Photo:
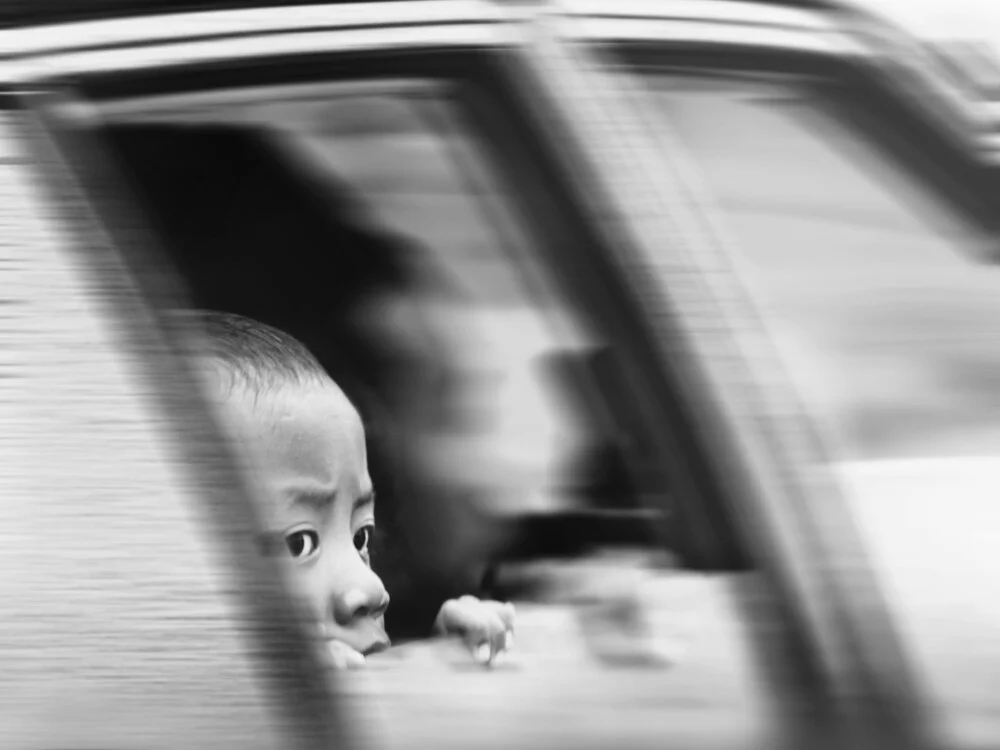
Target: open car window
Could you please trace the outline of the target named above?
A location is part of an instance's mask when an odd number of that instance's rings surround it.
[[[508,113],[473,109],[489,98],[433,80],[237,89],[90,102],[87,119],[65,124],[93,138],[113,167],[127,206],[143,217],[164,268],[178,279],[188,306],[236,312],[275,325],[302,340],[356,403],[368,425],[372,475],[379,498],[378,523],[397,547],[372,563],[393,595],[386,623],[405,640],[425,634],[443,597],[472,590],[515,598],[519,612],[517,646],[508,669],[485,673],[464,668],[461,655],[431,658],[438,646],[408,645],[371,661],[371,674],[336,681],[352,698],[355,719],[385,741],[465,747],[470,736],[486,746],[622,743],[657,748],[670,739],[750,747],[771,741],[786,728],[752,634],[772,624],[751,621],[746,604],[766,586],[753,571],[700,573],[686,560],[686,532],[670,515],[672,488],[644,388],[616,309],[581,292],[587,259],[578,249],[579,233],[546,195],[551,186],[514,138],[500,136]],[[677,559],[665,562],[660,553],[670,538],[676,541]],[[97,200],[110,225],[116,218]]]
[[[197,308],[236,311],[281,326],[308,343],[360,407],[388,420],[393,432],[427,452],[411,459],[444,482],[476,492],[501,515],[551,512],[575,503],[571,482],[581,453],[602,439],[616,440],[599,421],[607,415],[579,413],[590,395],[571,396],[573,374],[565,361],[601,355],[602,341],[561,298],[538,263],[538,248],[510,214],[513,205],[494,177],[484,174],[482,154],[460,125],[446,87],[428,84],[374,92],[331,89],[251,91],[224,104],[176,103],[107,107],[105,134],[123,169],[178,262]],[[623,485],[605,502],[637,505]]]
[[[692,158],[773,326],[777,344],[809,408],[825,423],[836,461],[893,611],[922,675],[943,712],[942,728],[950,740],[975,747],[995,736],[996,682],[993,636],[1000,618],[995,598],[984,595],[996,577],[1000,560],[996,552],[997,504],[992,500],[999,477],[995,455],[1000,443],[1000,404],[995,375],[1000,371],[1000,269],[984,260],[994,252],[997,237],[958,216],[935,194],[834,112],[819,81],[805,78],[647,68],[636,76],[651,107],[652,121]]]

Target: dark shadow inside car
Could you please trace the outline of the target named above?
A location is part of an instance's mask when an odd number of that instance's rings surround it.
[[[388,295],[408,295],[418,283],[420,267],[429,249],[370,220],[347,184],[336,189],[295,167],[267,132],[240,125],[116,124],[104,130],[135,201],[142,206],[162,249],[182,280],[191,307],[239,313],[285,330],[306,344],[359,408],[368,430],[370,471],[379,495],[378,521],[383,534],[372,561],[394,598],[386,623],[394,639],[426,635],[441,601],[464,593],[511,594],[495,573],[501,561],[575,556],[600,546],[647,546],[659,543],[661,518],[646,510],[630,468],[626,435],[608,422],[573,460],[571,492],[577,503],[561,512],[488,519],[495,544],[482,571],[448,575],[422,562],[431,532],[414,531],[410,509],[421,504],[421,494],[434,493],[399,462],[399,383],[417,380],[426,384],[423,393],[440,394],[441,419],[448,419],[446,403],[452,377],[447,370],[386,344],[365,325],[365,310]],[[599,349],[591,352],[549,355],[546,368],[580,412],[594,410],[593,397],[578,386],[586,381],[600,390],[621,389],[609,352]],[[618,420],[641,419],[641,415],[617,415]]]

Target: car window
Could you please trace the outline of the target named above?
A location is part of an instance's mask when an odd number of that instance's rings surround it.
[[[231,534],[245,522],[223,524],[211,509],[218,499],[198,467],[214,460],[195,424],[178,416],[185,399],[173,400],[175,412],[164,408],[177,381],[151,318],[96,235],[87,231],[71,198],[52,187],[67,178],[49,152],[31,147],[38,139],[37,121],[8,110],[0,119],[4,310],[1,324],[4,347],[0,415],[4,429],[0,558],[5,572],[0,583],[0,734],[10,747],[284,748],[318,726],[313,718],[297,724],[274,687],[282,682],[267,660],[282,643],[279,581],[254,559],[234,561]],[[302,701],[325,686],[301,672],[295,676]],[[246,596],[271,603],[270,614],[260,617]],[[270,647],[256,639],[264,630],[272,633]],[[280,657],[295,664],[293,648]]]
[[[561,355],[599,350],[601,343],[539,277],[537,251],[517,223],[501,212],[510,210],[509,197],[481,173],[482,161],[440,92],[409,95],[351,94],[325,100],[322,93],[261,105],[262,94],[245,96],[250,103],[195,107],[159,114],[117,115],[107,129],[133,179],[144,185],[162,164],[141,162],[144,143],[168,136],[174,123],[207,129],[235,127],[261,136],[261,146],[303,179],[335,221],[345,219],[389,237],[385,254],[399,252],[399,263],[410,287],[399,292],[373,281],[374,291],[356,296],[345,311],[317,301],[317,313],[331,317],[326,336],[340,336],[338,328],[353,327],[359,337],[380,341],[416,375],[384,384],[381,395],[400,410],[397,417],[419,433],[428,450],[464,450],[464,461],[427,458],[426,466],[451,473],[450,482],[502,484],[507,459],[540,482],[527,494],[507,492],[499,512],[527,511],[503,503],[536,503],[540,512],[565,504],[559,475],[576,452],[595,439],[593,426],[568,407],[549,362]],[[208,285],[228,269],[191,266],[189,278],[195,296],[211,308],[231,304]],[[322,261],[350,287],[350,275],[363,273],[338,260],[334,246]],[[268,291],[246,285],[236,305],[266,304]],[[324,332],[306,330],[322,321],[300,319],[301,335],[320,339]],[[243,253],[273,254],[275,247],[243,247]],[[234,272],[245,259],[219,260]],[[153,200],[170,200],[167,190],[156,188]],[[340,282],[327,286],[330,297],[340,294]],[[186,238],[197,225],[187,213]],[[291,254],[298,238],[282,238]],[[229,232],[213,224],[209,231]]]
[[[519,602],[518,645],[509,669],[486,673],[465,668],[459,652],[433,659],[414,645],[391,651],[382,667],[344,685],[362,698],[357,719],[381,740],[465,746],[469,732],[491,747],[572,741],[599,747],[618,737],[633,746],[661,746],[665,738],[754,746],[782,728],[753,645],[754,624],[741,604],[759,582],[753,572],[702,574],[659,555],[670,516],[653,514],[653,524],[633,522],[650,509],[662,513],[672,490],[638,394],[628,383],[626,346],[608,333],[611,313],[576,296],[572,281],[581,268],[548,262],[548,248],[573,239],[558,215],[538,216],[532,205],[546,187],[522,181],[501,161],[505,154],[467,107],[463,92],[433,80],[398,85],[283,87],[97,103],[96,131],[194,306],[244,314],[280,327],[304,341],[357,402],[371,431],[387,441],[370,440],[381,519],[407,551],[405,570],[376,566],[393,595],[386,622],[402,629],[401,611],[419,625],[435,614],[406,595],[443,596],[480,587]],[[559,518],[574,518],[587,530],[563,536]]]
[[[946,729],[974,745],[995,733],[997,662],[990,656],[1000,613],[994,598],[986,596],[1000,564],[996,551],[997,505],[991,498],[999,477],[995,456],[1000,443],[1000,391],[995,387],[1000,369],[1000,269],[986,261],[997,239],[951,213],[942,201],[832,112],[816,82],[729,74],[686,74],[664,71],[642,73],[642,88],[652,105],[655,126],[669,132],[694,160],[739,258],[745,262],[745,280],[758,293],[784,360],[813,413],[822,422],[890,602],[923,674],[944,710]]]

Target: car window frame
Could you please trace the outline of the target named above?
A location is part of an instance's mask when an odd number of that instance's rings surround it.
[[[253,491],[223,437],[223,428],[204,405],[197,376],[189,363],[198,350],[198,333],[189,323],[158,314],[183,297],[181,289],[146,226],[111,187],[121,184],[107,159],[102,162],[100,145],[63,127],[60,113],[68,109],[78,114],[87,108],[74,96],[83,81],[91,79],[85,67],[70,75],[51,69],[50,56],[59,57],[60,44],[78,45],[77,24],[31,30],[55,46],[24,50],[23,60],[7,58],[0,64],[0,84],[4,110],[15,115],[26,148],[36,157],[38,176],[49,202],[58,221],[75,236],[95,239],[81,244],[95,293],[109,304],[112,317],[123,329],[122,352],[152,375],[147,380],[155,403],[178,434],[178,444],[190,449],[185,459],[207,487],[215,491],[209,506],[217,521],[213,531],[230,542],[222,553],[224,571],[238,584],[260,639],[255,667],[263,667],[263,685],[290,728],[285,739],[300,748],[353,747],[358,741],[354,723],[345,716],[336,683],[323,674],[310,636],[288,599],[288,590],[273,568],[260,557],[253,543],[260,525],[249,499]],[[114,32],[124,24],[121,18],[93,24],[95,36],[110,27],[111,50],[143,52],[141,41]],[[205,440],[184,440],[193,430],[217,449],[207,456],[192,451]],[[135,20],[133,31],[156,29],[155,16]],[[20,77],[21,62],[38,65],[35,76]],[[21,40],[20,31],[3,31],[4,36]],[[183,74],[191,68],[181,63],[171,72]],[[248,531],[238,541],[236,529]],[[107,200],[94,202],[98,191]],[[148,315],[134,314],[137,305]],[[180,36],[173,46],[183,45]]]
[[[149,76],[144,72],[149,60],[159,60],[157,46],[142,39],[133,41],[131,46],[126,45],[127,35],[116,27],[113,33],[107,33],[99,23],[92,26],[95,36],[101,40],[101,46],[81,43],[73,32],[72,24],[57,29],[55,35],[39,34],[38,41],[24,44],[21,57],[38,64],[25,70],[15,67],[0,71],[19,87],[32,86],[31,81],[44,81],[68,91],[68,83],[92,97],[125,97],[132,93],[137,81],[145,81],[137,85],[147,94]],[[242,67],[230,85],[238,85],[240,76],[262,86],[270,83],[268,72],[289,65],[302,66],[297,76],[307,81],[346,78],[364,81],[375,80],[402,70],[409,75],[422,73],[429,76],[440,75],[448,70],[448,55],[468,54],[470,63],[483,61],[484,46],[466,43],[455,44],[446,52],[442,52],[438,41],[432,37],[422,45],[414,43],[402,46],[400,54],[389,60],[374,58],[352,45],[340,50],[318,51],[317,45],[326,44],[325,40],[317,41],[313,33],[316,29],[311,27],[295,39],[307,40],[305,45],[289,39],[288,44],[293,51],[258,50],[248,57],[239,57]],[[58,46],[59,40],[70,49],[103,49],[124,54],[122,64],[126,66],[109,74],[103,61],[96,72],[79,68],[71,77],[67,77],[67,67],[50,66],[50,59],[60,59],[62,48]],[[169,73],[153,78],[162,81],[167,90],[176,85],[176,81],[193,70],[210,72],[217,67],[225,68],[224,60],[193,60],[177,65],[175,60],[163,69]],[[490,18],[499,31],[489,47],[497,58],[513,49],[511,41],[516,35],[506,25],[513,20],[501,15]],[[705,558],[719,557],[723,548],[736,546],[732,532],[724,533],[725,545],[704,529],[698,532],[703,538],[698,545],[710,549],[709,553],[702,553],[696,549],[695,554]],[[628,290],[618,289],[614,305],[629,309],[633,324],[643,316],[635,308],[634,300],[630,302]],[[247,32],[242,27],[248,17],[244,10],[224,14],[240,27],[238,40],[246,39]],[[590,277],[591,293],[603,294],[604,273],[606,268]],[[507,97],[513,106],[518,100],[509,81],[496,86],[495,92]],[[580,233],[580,249],[592,252],[595,242],[592,230]],[[54,112],[60,107],[80,112],[82,103],[71,98],[49,108]],[[538,150],[534,154],[555,174],[561,172],[551,157]],[[164,46],[175,47],[179,45],[172,33],[157,31],[153,37],[167,36]],[[378,10],[371,16],[370,25],[386,24],[392,26],[392,19],[383,20]],[[152,24],[131,25],[131,33],[148,34]],[[179,22],[194,23],[196,14],[184,14],[171,18]],[[335,14],[345,8],[357,10],[358,6],[330,6],[326,11]],[[513,141],[509,134],[492,128],[497,137]],[[582,226],[591,223],[577,212],[576,218]],[[231,51],[238,56],[249,53],[239,47]],[[692,507],[690,511],[697,519],[703,515]],[[410,16],[419,3],[408,4]],[[358,31],[351,26],[342,31],[346,34]],[[529,163],[519,165],[522,170],[531,168]],[[488,118],[481,118],[482,125],[489,126]],[[560,193],[571,194],[563,184]],[[463,73],[468,74],[476,69],[474,65]],[[496,71],[487,71],[487,75],[496,75]],[[679,441],[674,438],[673,443],[677,449]],[[484,4],[472,3],[477,9]],[[288,73],[277,73],[279,79]],[[704,528],[704,522],[693,525]],[[219,33],[213,25],[213,34]],[[153,89],[152,94],[163,93]],[[647,390],[656,390],[647,384]]]
[[[580,201],[580,188],[594,186],[594,200],[603,201],[601,181],[586,169],[567,167],[566,153],[558,153],[567,144],[555,145],[551,130],[542,147],[530,152],[538,161],[534,170],[548,170],[559,177],[555,182],[561,189],[553,193],[551,206],[562,214],[578,220],[580,241],[574,261],[579,267],[588,266],[586,273],[579,271],[575,283],[598,295],[604,308],[616,310],[620,332],[632,339],[643,374],[637,387],[647,392],[658,413],[677,419],[676,404],[671,406],[662,392],[672,388],[683,375],[675,374],[666,380],[661,358],[666,348],[679,354],[683,359],[693,355],[685,349],[674,349],[670,324],[657,318],[657,326],[649,326],[650,305],[659,312],[663,311],[662,289],[656,291],[651,299],[645,299],[629,287],[634,278],[623,273],[622,265],[629,263],[608,249],[625,240],[617,236],[613,242],[597,225],[599,221],[584,208],[589,201]],[[21,97],[22,104],[52,123],[53,113],[62,108],[85,110],[85,104],[73,95],[74,90],[98,91],[101,96],[125,93],[142,79],[116,74],[112,85],[101,88],[109,79],[100,75],[72,77],[54,74],[50,79],[43,75],[32,80],[30,87],[48,89],[44,95]],[[241,73],[250,76],[259,75],[261,71],[292,63],[311,65],[312,75],[328,80],[331,74],[344,75],[359,71],[368,79],[378,78],[399,62],[385,64],[355,50],[338,54],[328,49],[321,54],[309,49],[278,55],[268,55],[258,60],[260,67],[249,67]],[[537,73],[531,59],[538,63],[537,51],[525,52],[520,45],[509,44],[510,37],[504,36],[505,41],[488,53],[492,62],[502,57],[506,73],[498,78],[499,85],[495,90],[525,118],[522,132],[542,133],[546,129],[528,116],[545,117],[542,113],[551,111],[541,107],[532,113],[526,112],[539,103],[540,90],[536,88],[529,93],[513,83],[518,73],[530,69]],[[139,273],[143,296],[155,307],[171,297],[173,290],[161,288],[156,268],[145,255],[141,262],[127,261]],[[54,127],[49,130],[68,156],[75,161],[78,173],[104,174],[103,179],[115,182],[104,170],[94,165],[93,150],[87,167],[80,161],[88,150],[76,138]],[[757,625],[760,612],[769,612],[777,617],[786,636],[805,637],[803,621],[790,617],[783,605],[777,604],[770,595],[755,619],[751,617],[751,624]],[[725,519],[733,534],[742,540],[749,532],[741,527],[748,519],[719,499],[713,498],[706,503],[719,518]],[[787,662],[802,668],[801,661],[808,660],[807,647],[776,645],[781,638],[772,633],[760,635],[774,654],[783,654]],[[701,522],[696,528],[707,529],[703,508],[698,511],[693,500],[704,499],[706,491],[713,496],[719,489],[707,490],[717,480],[702,477],[693,479],[696,488],[687,499],[688,509]],[[423,50],[423,61],[433,70],[441,71],[449,56],[436,49]],[[671,423],[670,429],[677,431],[663,443],[678,447],[678,437],[686,434],[691,425],[681,420]],[[796,684],[804,685],[812,700],[818,700],[830,686],[807,680]],[[594,160],[586,154],[585,139],[574,139],[571,150],[592,168]],[[721,466],[703,455],[701,471],[718,472]],[[720,422],[717,415],[710,423],[724,431],[732,428],[724,419]],[[518,170],[531,170],[530,164],[522,163],[509,167]],[[171,74],[190,71],[189,65],[172,69]],[[696,412],[705,405],[700,397],[696,405],[688,407]],[[474,56],[483,52],[472,47],[462,50]],[[515,133],[497,135],[501,139],[516,139]],[[560,119],[561,126],[574,131],[571,123]],[[418,53],[411,53],[409,63],[422,56]],[[584,264],[579,262],[584,255],[591,262]],[[658,385],[662,393],[649,394]],[[212,65],[196,65],[197,69],[204,70]],[[704,435],[698,449],[705,450]]]
[[[340,80],[350,81],[353,86],[376,84],[385,75],[401,78],[400,71],[406,71],[406,77],[446,76],[449,69],[466,77],[477,71],[486,75],[497,75],[497,70],[493,68],[500,56],[486,62],[482,50],[466,49],[453,51],[453,64],[448,64],[447,56],[431,48],[422,54],[418,52],[380,64],[348,52],[331,51],[319,58],[312,52],[298,52],[276,57],[251,58],[251,64],[228,80],[235,86],[245,77],[266,86],[285,78],[306,82]],[[99,98],[129,97],[136,80],[118,73],[108,86],[104,76],[88,76],[81,82],[83,90]],[[478,105],[480,92],[473,91],[468,99],[472,105],[466,113],[479,126],[507,144],[518,143],[518,136],[495,126]],[[73,117],[88,117],[86,101],[68,95],[66,87],[61,101],[50,99],[47,106],[48,117],[58,119],[61,113],[72,113]],[[162,277],[161,266],[144,262],[134,264],[135,271],[150,281],[149,299],[169,300],[172,292],[155,288]],[[536,208],[532,213],[543,222],[547,211],[570,212],[574,219],[578,217],[558,196],[567,192],[561,184],[561,190],[553,191],[546,206]],[[595,248],[596,241],[581,230],[578,243],[573,245],[573,253],[588,251],[600,256],[601,250]],[[182,75],[190,69],[184,68],[153,79],[166,81],[164,90],[154,89],[156,95],[175,88],[176,75]],[[532,168],[530,159],[523,159],[515,167],[506,162],[497,165],[506,179],[513,172]],[[584,282],[601,297],[606,280],[601,269]],[[516,100],[505,88],[510,82],[501,82],[493,89],[493,93],[514,107]],[[84,152],[100,152],[100,147],[92,143],[85,148],[72,148],[75,157],[85,162]],[[261,70],[273,71],[280,68],[281,72],[261,82],[258,76]],[[531,152],[542,162],[552,163],[552,157],[536,149]],[[211,72],[212,65],[196,66],[201,71]],[[623,290],[619,289],[614,301],[619,302]],[[507,47],[502,43],[497,48],[497,52]],[[581,218],[580,226],[589,223]],[[634,308],[634,304],[626,303],[625,307]],[[71,137],[65,131],[61,137]]]
[[[815,49],[776,45],[765,48],[732,41],[714,43],[671,34],[657,40],[655,31],[639,39],[624,39],[611,28],[602,31],[599,24],[584,33],[577,29],[570,36],[585,40],[594,57],[610,67],[634,73],[652,72],[734,77],[759,74],[778,80],[788,73],[818,94],[821,113],[834,118],[861,138],[945,207],[976,229],[1000,239],[996,218],[998,171],[988,158],[969,148],[949,123],[942,123],[913,101],[911,92],[891,81],[880,61],[849,52],[850,46],[833,53],[817,44]],[[816,515],[812,524],[804,518],[808,536],[816,540],[819,549],[828,544],[825,558],[837,581],[831,592],[848,619],[860,625],[852,636],[861,652],[870,654],[871,677],[884,686],[877,691],[890,696],[890,704],[909,706],[899,714],[917,727],[924,743],[945,743],[926,689],[915,680],[914,661],[895,645],[887,662],[878,662],[888,644],[898,644],[899,639],[884,597],[868,573],[839,561],[868,559],[850,511],[839,513],[842,523],[816,523],[824,514]],[[645,110],[646,130],[652,136],[656,131],[656,119],[645,100],[636,104]],[[905,689],[897,690],[890,684],[904,674]],[[880,626],[864,627],[865,620]]]

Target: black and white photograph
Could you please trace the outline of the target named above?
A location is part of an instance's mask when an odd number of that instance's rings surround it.
[[[1000,750],[1000,0],[0,0],[0,750]]]

